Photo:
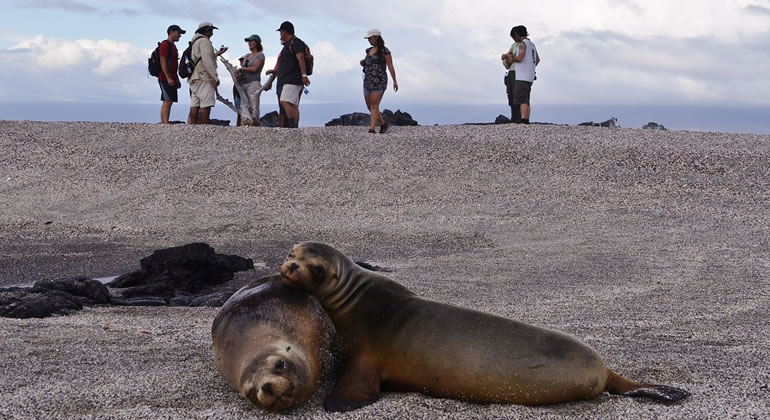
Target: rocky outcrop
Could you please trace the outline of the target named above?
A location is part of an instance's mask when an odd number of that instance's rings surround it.
[[[370,121],[370,114],[366,113],[356,112],[355,113],[345,114],[326,123],[325,126],[368,126]],[[390,125],[397,126],[415,126],[420,125],[408,113],[397,110],[395,113],[387,109],[382,112],[383,119]]]
[[[260,119],[260,126],[265,127],[279,127],[279,115],[277,111],[273,111],[263,115]]]
[[[649,122],[643,126],[642,125],[642,129],[649,129],[666,131],[667,130],[663,125],[655,123],[656,122]]]
[[[57,290],[52,290],[41,292],[32,292],[31,288],[24,288],[14,287],[10,288],[0,289],[0,316],[10,318],[44,318],[56,314],[68,314],[82,309],[83,305],[77,298],[67,293]]]
[[[212,247],[204,243],[193,243],[182,246],[158,250],[140,261],[140,270],[120,276],[106,285],[97,280],[86,277],[63,278],[39,281],[31,287],[20,287],[0,288],[0,316],[15,318],[41,318],[53,315],[66,315],[92,305],[147,306],[203,306],[220,307],[243,285],[231,282],[236,272],[254,269],[253,260],[233,255],[216,254]],[[373,271],[390,271],[381,267],[357,261],[360,266]]]
[[[511,119],[501,114],[496,117],[494,124],[507,124],[511,123]]]
[[[80,310],[86,305],[105,304],[110,303],[110,294],[105,285],[98,281],[85,277],[68,278],[45,280],[36,283],[30,288],[15,287],[0,289],[0,316],[14,318],[42,318],[57,314],[61,315]]]
[[[254,268],[253,260],[233,255],[216,254],[213,248],[204,243],[194,243],[182,246],[157,250],[151,255],[142,259],[140,263],[141,269],[132,273],[124,274],[108,284],[111,288],[121,289],[121,296],[126,298],[147,297],[159,297],[168,300],[180,293],[196,294],[210,288],[232,280],[235,272],[245,271]]]
[[[618,123],[618,119],[614,117],[613,117],[608,120],[600,123],[595,123],[592,121],[580,123],[579,122],[578,126],[594,126],[598,127],[617,128],[621,126]]]

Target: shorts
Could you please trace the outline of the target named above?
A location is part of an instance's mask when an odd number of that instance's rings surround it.
[[[299,105],[301,95],[303,87],[302,85],[284,84],[281,90],[280,101],[290,103],[294,105]]]
[[[365,96],[369,96],[373,93],[383,93],[384,95],[385,90],[371,90],[364,87],[363,90],[364,97]]]
[[[178,94],[179,82],[176,82],[176,86],[170,86],[166,80],[162,80],[158,80],[161,91],[161,101],[166,102],[174,102],[174,103],[178,102]]]
[[[516,80],[514,85],[513,102],[515,104],[530,104],[530,97],[532,82]]]
[[[213,84],[202,80],[195,80],[190,83],[190,107],[209,108],[215,106],[216,98],[216,89]]]

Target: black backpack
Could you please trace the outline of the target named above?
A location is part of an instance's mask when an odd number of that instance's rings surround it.
[[[301,41],[305,45],[304,56],[305,61],[306,73],[305,74],[309,76],[313,74],[314,58],[311,53],[309,47],[305,42],[298,38],[295,38]],[[290,48],[292,54],[296,54],[291,47]]]
[[[194,42],[202,38],[199,37],[192,41],[190,41],[188,47],[184,51],[181,56],[178,68],[178,73],[180,77],[186,79],[190,77],[201,58],[199,57],[198,62],[193,62],[191,57],[192,49]]]
[[[159,76],[162,71],[162,68],[160,60],[159,49],[161,42],[159,42],[158,41],[158,45],[152,53],[148,61],[148,71],[150,75],[155,77]],[[168,42],[166,39],[162,42]],[[171,57],[167,57],[167,61],[168,59]]]

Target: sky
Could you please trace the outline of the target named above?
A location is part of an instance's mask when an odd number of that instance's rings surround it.
[[[632,105],[758,107],[770,107],[770,0],[546,0],[525,2],[449,0],[399,0],[389,1],[341,0],[281,2],[253,0],[200,1],[152,0],[0,0],[3,18],[0,22],[0,102],[98,103],[159,104],[157,80],[147,74],[147,59],[171,23],[188,30],[177,45],[182,51],[201,21],[211,21],[219,28],[211,39],[215,46],[224,45],[231,47],[224,57],[235,63],[248,49],[243,39],[253,33],[261,35],[267,58],[266,68],[271,68],[281,47],[276,30],[284,19],[294,22],[297,36],[307,42],[316,60],[307,104],[363,103],[360,61],[369,42],[363,38],[369,28],[379,28],[392,55],[400,90],[387,92],[385,103],[408,110],[409,105],[484,105],[505,103],[501,55],[511,47],[510,28],[525,24],[541,58],[532,92],[533,110],[540,104]],[[232,80],[220,63],[221,93],[232,92]],[[190,104],[184,89],[180,90],[180,104]]]

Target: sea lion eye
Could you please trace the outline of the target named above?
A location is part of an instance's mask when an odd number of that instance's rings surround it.
[[[280,360],[275,363],[275,368],[277,371],[281,371],[285,369],[286,369],[286,362],[284,360]]]
[[[310,267],[312,268],[311,269],[315,275],[320,276],[324,276],[325,272],[324,268],[321,266],[314,265]]]

